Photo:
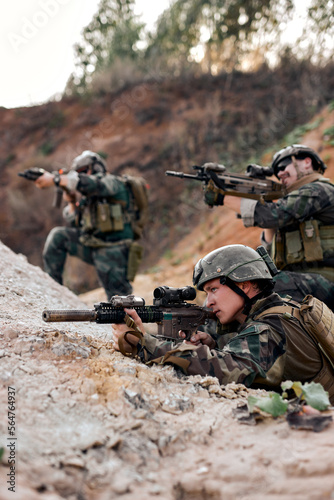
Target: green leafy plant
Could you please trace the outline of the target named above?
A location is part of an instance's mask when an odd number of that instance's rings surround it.
[[[296,395],[301,401],[305,401],[308,405],[320,411],[326,410],[330,405],[328,394],[324,389],[321,384],[312,382],[310,383],[301,384],[301,382],[296,382],[286,381],[281,384],[283,391],[282,397],[287,397],[286,390],[292,389]]]
[[[288,402],[283,400],[283,398],[277,393],[271,393],[266,397],[260,398],[253,396],[249,396],[248,400],[248,404],[250,412],[253,412],[255,407],[270,414],[274,417],[278,417],[279,416],[285,414],[288,408]]]
[[[334,145],[334,126],[332,126],[324,130],[323,135],[325,141],[330,145]]]
[[[248,401],[248,406],[251,413],[256,409],[263,411],[275,417],[286,414],[289,408],[289,404],[287,391],[292,390],[296,396],[298,405],[302,402],[317,410],[322,411],[326,410],[330,405],[328,394],[323,388],[321,384],[312,382],[303,384],[300,382],[285,381],[281,385],[283,391],[282,395],[275,393],[268,393],[268,396],[262,397],[249,396]]]
[[[282,395],[275,392],[271,392],[266,396],[263,397],[249,396],[248,401],[248,407],[251,414],[257,409],[266,412],[274,417],[278,417],[287,413],[290,409],[290,403],[287,398],[288,396],[287,391],[291,390],[295,393],[297,400],[294,401],[295,406],[292,405],[292,413],[297,407],[297,406],[304,403],[319,411],[327,410],[330,405],[328,394],[321,385],[314,382],[303,384],[300,382],[293,382],[289,380],[281,384],[283,391]]]

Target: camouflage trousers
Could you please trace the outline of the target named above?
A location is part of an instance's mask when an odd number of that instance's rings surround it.
[[[324,302],[330,309],[334,311],[334,282],[327,279],[320,274],[316,273],[285,271],[281,271],[274,277],[275,285],[274,291],[282,297],[291,296],[294,301],[301,302],[305,296],[309,294]]]
[[[55,227],[50,232],[46,240],[43,252],[44,269],[54,280],[61,284],[63,280],[62,276],[67,255],[74,256],[95,267],[98,277],[107,295],[108,300],[114,295],[127,295],[132,293],[132,286],[127,278],[127,274],[129,250],[129,245],[121,241],[117,244],[97,248],[83,245],[79,242],[80,233],[76,228],[60,227]]]

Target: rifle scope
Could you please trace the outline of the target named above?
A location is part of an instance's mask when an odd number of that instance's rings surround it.
[[[188,286],[180,288],[176,288],[165,286],[160,286],[155,289],[153,294],[155,299],[159,300],[163,303],[179,303],[185,300],[192,300],[196,298],[196,289],[191,286]]]

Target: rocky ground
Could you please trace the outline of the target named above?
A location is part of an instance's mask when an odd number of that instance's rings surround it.
[[[18,500],[110,500],[114,498],[144,500],[154,499],[169,500],[272,500],[276,499],[313,500],[334,498],[334,465],[333,460],[334,422],[321,432],[291,429],[283,416],[277,419],[267,418],[253,426],[241,424],[233,413],[236,407],[247,401],[248,395],[258,393],[238,384],[220,387],[215,377],[186,377],[177,374],[171,367],[149,367],[127,358],[112,349],[112,328],[91,323],[46,323],[42,321],[42,309],[81,309],[90,307],[67,289],[57,284],[40,269],[29,264],[23,255],[17,255],[0,243],[1,254],[0,315],[1,445],[4,450],[0,467],[0,498]],[[152,277],[139,276],[135,282],[135,292],[142,290],[147,279],[146,289],[152,289]]]

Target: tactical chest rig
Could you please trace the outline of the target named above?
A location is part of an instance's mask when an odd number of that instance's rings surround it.
[[[111,197],[95,197],[85,200],[82,204],[80,225],[85,233],[108,233],[118,231],[123,231],[125,224],[130,223],[134,234],[134,239],[136,240],[141,238],[144,228],[148,221],[148,209],[149,205],[148,194],[148,186],[145,180],[139,176],[124,175],[118,177],[118,181],[122,182],[126,188],[129,194],[129,206],[125,200],[118,199]]]
[[[110,197],[104,198],[93,197],[89,199],[82,199],[80,225],[84,233],[99,234],[109,233],[119,231],[123,231],[125,223],[129,221],[125,209],[126,202],[122,200],[116,200]]]
[[[325,225],[316,219],[311,219],[300,223],[298,229],[291,231],[278,230],[274,236],[272,250],[272,257],[278,269],[283,269],[291,265],[297,265],[305,262],[311,266],[319,262],[323,266],[334,267],[334,260],[332,257],[331,262],[326,262],[326,252],[334,249],[334,217],[333,219],[333,225]],[[317,180],[323,182],[330,182],[324,179],[318,174],[314,174],[302,179],[293,185],[293,190],[297,189],[303,185]]]
[[[128,175],[122,177],[118,177],[118,181],[123,182],[129,194],[129,202],[111,197],[84,197],[81,201],[78,212],[77,226],[81,228],[82,233],[79,239],[80,243],[86,246],[94,248],[109,247],[121,244],[128,246],[129,250],[127,273],[127,280],[133,281],[142,259],[143,253],[143,248],[136,240],[140,239],[145,225],[148,219],[148,188],[145,180],[141,177],[136,177]],[[131,225],[133,236],[129,236],[129,231],[126,225]],[[119,233],[113,238],[113,233]]]

